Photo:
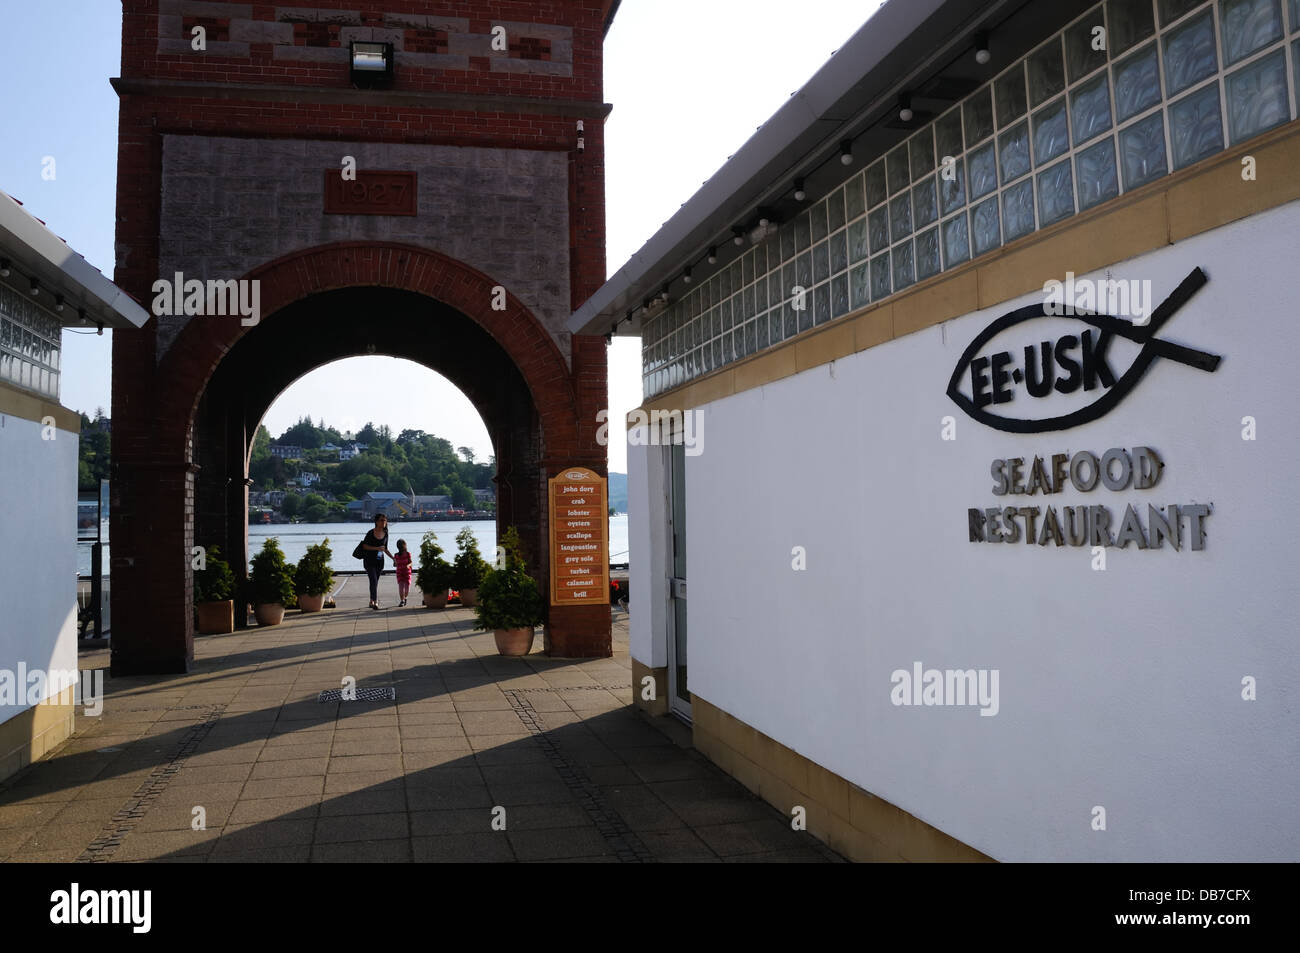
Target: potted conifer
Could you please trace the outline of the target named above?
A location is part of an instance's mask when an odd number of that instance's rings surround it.
[[[519,537],[516,528],[510,527],[504,535],[500,546],[504,551],[504,567],[487,569],[478,591],[479,603],[475,609],[477,630],[492,630],[499,653],[506,656],[525,656],[531,651],[535,627],[545,621],[545,603],[536,581],[526,574],[526,566],[521,554]]]
[[[199,634],[221,634],[234,632],[234,577],[229,565],[221,556],[220,548],[215,545],[204,548],[204,568],[194,571],[194,599]]]
[[[295,597],[293,575],[276,537],[266,539],[261,551],[252,558],[249,585],[249,598],[259,625],[266,626],[278,625],[282,622],[286,606],[292,603]]]
[[[476,605],[478,588],[489,568],[480,553],[476,539],[470,527],[466,526],[456,536],[458,551],[453,564],[453,587],[458,589],[462,606],[469,607]]]
[[[297,565],[294,578],[295,590],[297,594],[299,609],[304,613],[321,611],[325,597],[332,589],[333,575],[331,568],[332,552],[328,544],[330,540],[326,538],[319,544],[311,545]]]
[[[434,530],[424,533],[420,546],[420,565],[416,575],[416,585],[422,592],[424,606],[432,608],[442,608],[446,606],[454,571],[452,565],[442,558],[443,549],[439,546]]]

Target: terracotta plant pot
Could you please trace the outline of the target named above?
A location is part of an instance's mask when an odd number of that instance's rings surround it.
[[[316,612],[321,611],[325,598],[324,594],[314,595],[304,595],[298,595],[298,605],[300,610],[305,613]]]
[[[448,592],[444,589],[442,592],[434,594],[425,592],[423,594],[423,604],[429,608],[445,608],[448,600]]]
[[[472,589],[463,589],[459,590],[461,603],[463,607],[472,607],[477,605],[477,588]]]
[[[203,635],[232,633],[234,629],[234,620],[233,599],[223,601],[205,602],[196,604],[199,633]]]
[[[259,626],[272,626],[280,624],[283,620],[285,609],[283,605],[278,603],[260,604],[253,609]]]
[[[530,627],[511,629],[494,629],[494,637],[499,653],[504,656],[524,656],[530,652],[534,638],[534,629]]]

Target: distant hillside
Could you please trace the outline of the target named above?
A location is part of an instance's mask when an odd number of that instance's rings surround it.
[[[626,513],[628,504],[627,474],[610,472],[608,476],[608,505],[619,513]]]

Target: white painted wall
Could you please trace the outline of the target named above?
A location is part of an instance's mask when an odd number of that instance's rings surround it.
[[[1159,336],[1224,356],[1216,374],[1158,359],[1124,402],[1099,420],[1058,434],[1018,435],[991,430],[962,414],[944,393],[961,350],[994,318],[1042,298],[1035,293],[704,407],[704,453],[687,458],[690,678],[693,692],[840,775],[1001,861],[1300,861],[1300,643],[1297,618],[1300,449],[1300,325],[1293,282],[1300,203],[1293,203],[1111,268],[1116,278],[1150,279],[1158,302],[1199,264],[1211,279]],[[1121,517],[1126,504],[1214,503],[1204,552],[1107,550],[1108,571],[1093,572],[1088,548],[969,543],[966,509],[1014,502],[991,494],[991,459],[1134,446],[1153,446],[1167,465],[1156,490],[1074,492],[1015,503],[1106,504]],[[893,706],[890,674],[916,661],[927,667],[1000,670],[1000,713],[982,718],[976,708]],[[646,456],[629,457],[632,522],[663,523],[662,496],[641,497]],[[634,600],[633,653],[643,659],[645,635]],[[808,571],[791,571],[791,547],[807,547]],[[940,440],[941,418],[956,416],[958,440]],[[1241,679],[1258,678],[1258,701],[1241,700]],[[1241,418],[1257,418],[1258,440],[1242,441]],[[1107,831],[1091,830],[1092,808],[1107,811]],[[643,542],[632,563],[642,580]]]
[[[0,525],[3,529],[3,543],[0,547],[0,668],[16,674],[21,661],[30,669],[75,671],[77,667],[76,618],[76,521],[78,434],[55,429],[52,440],[44,440],[40,423],[0,414]],[[24,698],[18,705],[0,705],[0,724],[30,707]]]
[[[664,452],[662,446],[647,446],[650,427],[638,427],[627,448],[629,511],[628,522],[629,544],[629,644],[632,657],[653,669],[668,665],[666,639],[663,635],[667,621],[668,591],[667,587],[668,545],[667,521],[664,513],[665,489]],[[646,501],[658,501],[658,508],[653,511]]]

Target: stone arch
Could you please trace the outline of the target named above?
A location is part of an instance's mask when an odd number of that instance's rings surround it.
[[[371,295],[396,306],[414,298],[434,303],[456,331],[459,347],[491,365],[478,376],[446,374],[470,398],[493,432],[529,433],[514,449],[497,448],[498,470],[521,475],[504,493],[498,483],[499,525],[507,513],[528,528],[539,583],[549,580],[545,497],[547,477],[577,463],[605,472],[604,447],[596,445],[594,409],[603,403],[604,355],[587,339],[573,339],[572,370],[547,328],[507,289],[503,310],[491,307],[501,283],[453,258],[418,246],[377,241],[336,243],[297,251],[255,268],[244,277],[260,283],[261,320],[256,327],[244,327],[236,316],[190,318],[156,363],[151,380],[132,381],[120,388],[133,414],[152,414],[150,442],[121,448],[115,463],[115,541],[134,556],[114,566],[114,673],[187,670],[193,658],[192,579],[188,558],[205,511],[221,509],[222,541],[242,575],[247,537],[247,451],[257,424],[273,397],[262,394],[245,401],[233,384],[222,387],[223,365],[246,369],[259,341],[275,340],[273,329],[303,317],[303,310],[347,301],[348,296]],[[607,606],[553,607],[546,634],[547,649],[559,655],[609,655],[609,611]],[[311,366],[284,369],[266,385],[276,393]],[[381,352],[409,358],[446,373],[417,348],[399,347]],[[344,341],[329,359],[364,353]],[[487,379],[503,382],[494,399],[481,384]],[[206,398],[215,406],[216,422],[200,413]],[[597,365],[602,394],[595,396],[594,374],[582,368]]]
[[[475,321],[502,346],[523,375],[541,415],[548,456],[576,448],[576,407],[569,367],[551,335],[524,304],[506,290],[504,311],[490,307],[497,283],[481,272],[434,250],[390,242],[345,242],[320,246],[288,254],[256,268],[244,277],[260,281],[262,321],[309,295],[342,288],[372,286],[402,289],[417,292],[453,308]],[[161,360],[158,396],[163,407],[184,410],[184,417],[170,412],[165,419],[173,426],[188,429],[202,394],[222,357],[251,329],[234,318],[222,321],[189,321]],[[171,436],[183,438],[183,432],[172,431]]]

